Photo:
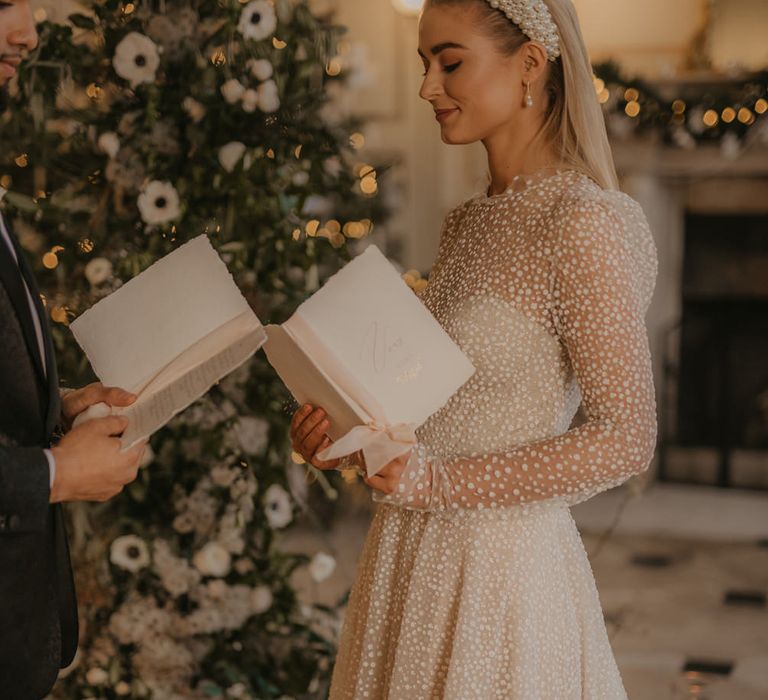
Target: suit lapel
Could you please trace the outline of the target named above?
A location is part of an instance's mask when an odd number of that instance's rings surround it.
[[[59,420],[60,407],[58,381],[53,344],[46,312],[41,300],[39,288],[27,259],[6,221],[4,222],[15,251],[18,263],[13,258],[4,242],[0,240],[0,280],[6,287],[11,298],[24,333],[25,340],[34,364],[45,400],[46,414],[46,435],[50,435]],[[25,281],[32,298],[34,306],[39,319],[43,340],[43,347],[45,355],[45,370],[42,361],[37,338],[24,285]]]

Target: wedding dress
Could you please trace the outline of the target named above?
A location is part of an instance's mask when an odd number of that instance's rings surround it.
[[[586,176],[571,169],[516,180],[503,194],[475,196],[448,214],[423,302],[473,362],[477,372],[467,384],[417,431],[418,441],[395,494],[373,493],[378,506],[364,544],[343,625],[330,694],[331,700],[566,700],[627,698],[610,646],[592,571],[569,507],[648,468],[656,441],[656,408],[649,347],[644,319],[658,273],[656,249],[641,207],[625,193],[604,190]],[[568,430],[581,403],[587,420]]]

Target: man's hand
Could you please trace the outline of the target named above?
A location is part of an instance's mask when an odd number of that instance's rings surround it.
[[[72,427],[72,423],[77,416],[92,405],[99,403],[104,403],[110,406],[124,407],[132,404],[136,400],[137,396],[120,388],[110,387],[105,387],[99,382],[95,382],[80,389],[68,392],[62,398],[62,412],[64,420],[64,427],[68,432]]]
[[[316,453],[333,444],[325,432],[330,428],[330,424],[323,409],[314,407],[309,404],[304,404],[293,416],[290,432],[293,448],[305,461],[322,470],[333,470],[340,464],[341,460],[322,461],[316,457]]]
[[[50,503],[65,501],[105,501],[121,492],[124,486],[136,478],[146,443],[142,443],[124,452],[120,452],[121,444],[118,436],[125,430],[128,420],[121,416],[111,416],[92,420],[71,430],[52,450],[56,465],[55,479],[50,496]]]

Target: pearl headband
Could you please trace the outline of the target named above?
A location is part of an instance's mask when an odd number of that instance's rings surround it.
[[[543,0],[487,0],[490,6],[502,12],[530,39],[540,43],[545,47],[549,61],[555,61],[560,54],[559,37],[557,28],[547,6]]]

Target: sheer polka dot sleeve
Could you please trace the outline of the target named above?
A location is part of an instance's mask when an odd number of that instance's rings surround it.
[[[657,429],[656,408],[650,352],[644,316],[655,276],[655,247],[647,267],[638,266],[639,254],[649,261],[648,246],[638,252],[638,240],[653,241],[630,229],[640,225],[607,198],[578,198],[554,210],[547,232],[550,243],[547,270],[550,321],[578,384],[587,420],[582,425],[545,438],[519,444],[505,450],[466,457],[439,458],[423,443],[411,452],[404,472],[390,494],[374,491],[373,500],[415,509],[494,508],[557,498],[572,505],[619,484],[648,468],[655,449]],[[506,405],[499,405],[492,410],[505,411]]]

